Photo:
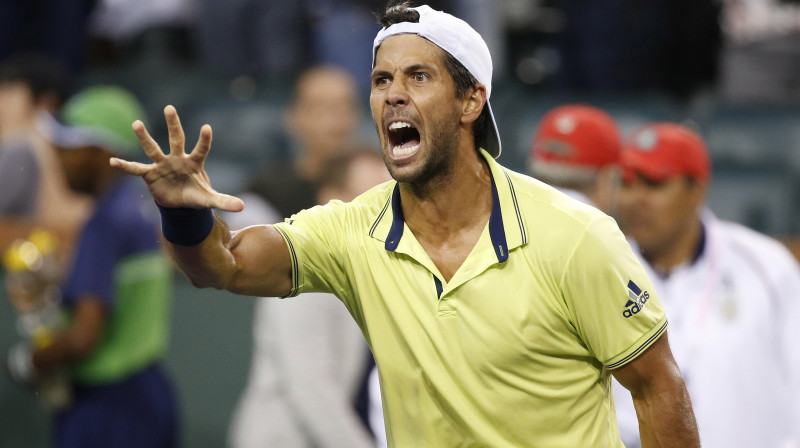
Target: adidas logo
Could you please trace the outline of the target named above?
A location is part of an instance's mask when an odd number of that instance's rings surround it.
[[[631,280],[628,284],[628,295],[630,299],[625,305],[625,309],[622,314],[625,318],[629,318],[642,310],[649,298],[649,294],[647,291],[643,291]]]

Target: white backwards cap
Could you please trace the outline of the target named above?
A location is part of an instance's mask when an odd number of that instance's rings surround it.
[[[489,101],[492,87],[491,83],[493,66],[490,53],[487,45],[478,32],[463,20],[441,11],[437,11],[426,5],[412,8],[419,13],[419,23],[407,22],[402,22],[381,29],[374,40],[373,47],[373,68],[378,47],[386,38],[399,34],[416,34],[430,41],[451,55],[463,65],[477,81],[486,87],[487,102],[485,106],[488,110],[489,118],[484,141],[476,142],[495,158],[501,154],[501,146],[499,134]]]

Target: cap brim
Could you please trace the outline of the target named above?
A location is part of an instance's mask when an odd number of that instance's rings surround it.
[[[484,141],[479,142],[479,146],[486,150],[494,159],[498,158],[501,154],[502,150],[500,136],[489,100],[488,99],[485,107],[488,109],[489,120],[487,122],[487,128],[484,133]]]
[[[629,151],[623,154],[622,166],[623,174],[626,179],[636,174],[641,175],[650,180],[656,182],[663,182],[675,176],[682,174],[681,172],[668,164],[657,162],[645,155],[640,154],[634,151]]]
[[[103,149],[120,156],[126,155],[129,152],[126,144],[120,141],[112,135],[100,129],[85,127],[72,126],[64,124],[48,114],[46,114],[39,118],[38,124],[41,130],[54,145],[65,150],[88,147],[94,147]]]
[[[95,143],[89,134],[79,129],[64,124],[48,114],[40,117],[38,123],[41,130],[54,145],[62,149],[71,149],[89,146],[94,146]]]

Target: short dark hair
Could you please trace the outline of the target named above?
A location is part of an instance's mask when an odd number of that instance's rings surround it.
[[[443,63],[454,83],[456,97],[462,99],[474,88],[478,81],[457,59],[442,48],[444,54]],[[381,13],[376,14],[379,24],[385,27],[404,22],[418,23],[420,17],[418,12],[412,9],[412,1],[392,0]],[[485,141],[489,118],[487,102],[478,118],[473,124],[472,134],[476,142],[481,142]]]
[[[0,63],[0,84],[16,82],[22,82],[30,88],[33,100],[41,100],[45,95],[54,94],[59,106],[67,96],[69,87],[69,76],[66,68],[54,59],[42,54],[29,53],[11,56]]]

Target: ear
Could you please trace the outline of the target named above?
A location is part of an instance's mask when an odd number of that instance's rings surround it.
[[[616,211],[616,205],[620,188],[622,183],[620,170],[617,166],[609,165],[599,169],[593,185],[588,191],[588,195],[601,211],[613,216]]]
[[[486,89],[484,85],[477,83],[471,93],[465,97],[462,103],[462,111],[461,122],[465,124],[471,124],[478,119],[487,101],[486,98]]]

